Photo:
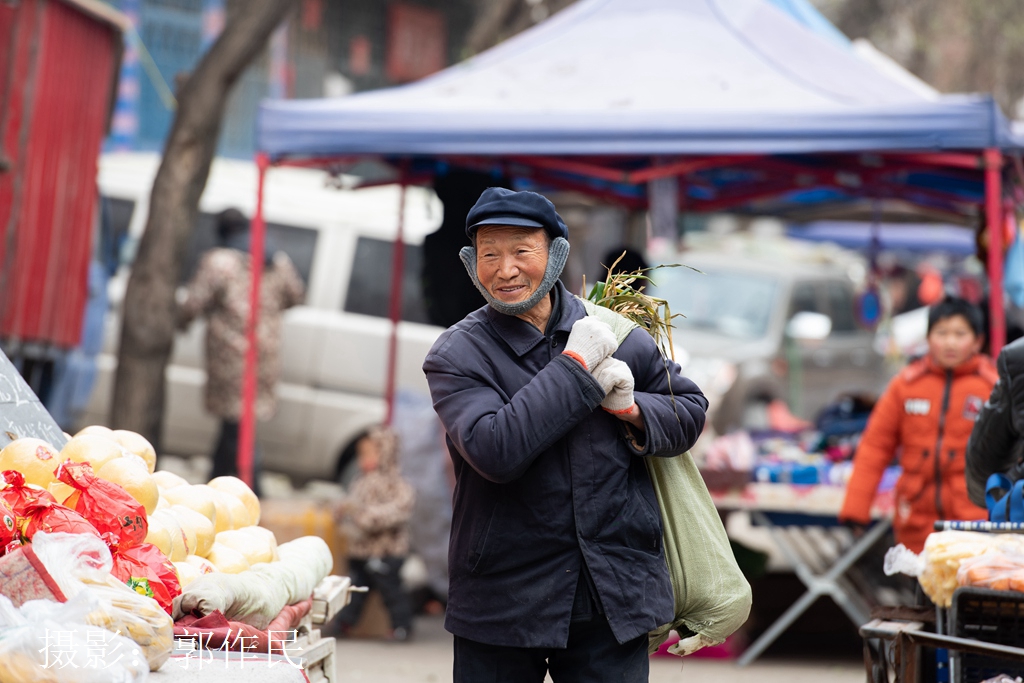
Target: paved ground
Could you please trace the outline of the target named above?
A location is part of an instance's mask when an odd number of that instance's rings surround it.
[[[370,682],[375,683],[446,683],[451,681],[452,658],[451,651],[451,636],[444,631],[440,617],[421,617],[417,623],[416,639],[412,643],[400,644],[366,640],[340,640],[337,647],[337,663],[338,683]],[[862,664],[850,659],[835,663],[827,662],[764,660],[742,669],[727,661],[667,658],[658,657],[651,660],[651,683],[683,682],[691,683],[728,681],[732,683],[863,683],[865,675]]]

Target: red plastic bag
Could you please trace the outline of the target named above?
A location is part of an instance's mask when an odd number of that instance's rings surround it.
[[[138,593],[155,599],[168,614],[172,614],[174,598],[181,594],[182,590],[175,570],[169,559],[153,544],[143,543],[124,549],[117,549],[112,552],[113,562],[112,575],[125,583]]]
[[[22,540],[28,543],[38,531],[50,533],[57,532],[90,534],[100,537],[99,533],[93,525],[77,512],[59,504],[45,500],[39,500],[26,506],[25,511],[25,525],[21,530]]]
[[[24,511],[27,506],[40,500],[53,503],[57,503],[56,499],[47,491],[43,489],[27,485],[21,472],[14,470],[5,470],[0,475],[7,485],[0,486],[0,500],[18,519],[26,516]]]
[[[70,460],[62,462],[56,472],[58,480],[76,489],[64,502],[65,506],[78,512],[94,526],[112,549],[119,548],[123,550],[142,543],[148,534],[148,523],[144,507],[121,486],[96,477],[88,463],[78,463]]]
[[[14,514],[6,505],[0,504],[0,556],[4,555],[7,551],[8,546],[12,543],[19,540],[19,535]]]

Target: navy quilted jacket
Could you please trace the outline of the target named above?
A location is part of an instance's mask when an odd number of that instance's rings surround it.
[[[559,284],[557,322],[543,334],[529,323],[485,306],[443,333],[423,363],[435,409],[445,429],[456,476],[449,560],[450,581],[446,628],[456,635],[487,644],[522,647],[565,647],[576,586],[585,561],[600,604],[619,643],[631,640],[673,619],[673,596],[662,547],[659,507],[642,456],[677,456],[691,447],[703,428],[707,401],[696,385],[681,375],[679,365],[664,360],[648,333],[634,329],[614,355],[629,365],[635,379],[635,397],[646,426],[638,448],[628,441],[624,423],[599,408],[604,395],[596,380],[573,359],[561,354],[574,321],[586,316],[582,304]]]

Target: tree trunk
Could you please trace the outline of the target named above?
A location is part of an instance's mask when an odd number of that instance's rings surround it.
[[[152,190],[148,218],[127,287],[123,308],[119,358],[109,421],[114,427],[136,431],[151,440],[159,448],[165,393],[165,368],[173,347],[176,313],[175,292],[188,239],[198,218],[198,202],[207,181],[230,89],[266,44],[270,35],[294,5],[295,0],[247,0],[245,12],[235,13],[180,91],[176,113]]]
[[[472,56],[498,43],[502,33],[514,12],[520,8],[521,4],[520,0],[488,0],[478,4],[477,15],[468,33],[466,41],[466,49]]]

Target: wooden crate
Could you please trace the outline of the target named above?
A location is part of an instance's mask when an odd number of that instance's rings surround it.
[[[314,630],[308,635],[309,640],[302,646],[301,656],[304,660],[304,670],[310,683],[315,683],[319,681],[325,681],[329,683],[335,683],[337,676],[335,661],[336,642],[334,638],[321,638],[319,630]]]
[[[259,525],[272,531],[279,545],[303,536],[318,536],[326,542],[334,558],[334,566],[332,574],[345,575],[347,571],[347,543],[345,537],[338,528],[328,505],[321,501],[297,499],[280,499],[272,498],[261,500],[261,516]]]

